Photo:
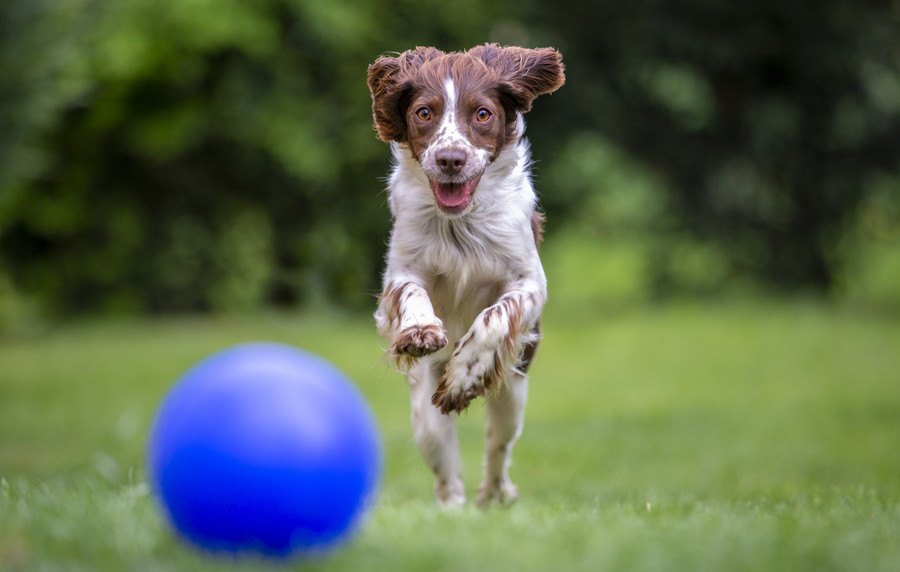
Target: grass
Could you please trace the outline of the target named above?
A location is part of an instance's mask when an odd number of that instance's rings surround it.
[[[321,570],[861,570],[899,570],[900,561],[900,319],[814,305],[754,302],[707,306],[679,305],[622,309],[549,307],[544,340],[534,367],[525,434],[517,449],[513,471],[523,499],[511,509],[443,514],[431,502],[431,479],[411,444],[405,384],[385,366],[371,322],[363,316],[313,315],[70,324],[28,339],[0,339],[0,569],[75,570],[115,569],[170,570],[258,569],[276,564],[250,560],[225,561],[200,555],[176,541],[160,519],[144,481],[144,446],[154,411],[172,381],[198,359],[229,344],[262,338],[303,346],[331,360],[361,385],[379,421],[387,457],[380,499],[352,544],[321,560],[289,563],[290,568]],[[477,485],[484,409],[478,402],[460,421],[469,492]]]

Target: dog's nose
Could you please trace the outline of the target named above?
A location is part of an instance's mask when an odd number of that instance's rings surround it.
[[[436,153],[435,158],[438,166],[444,174],[452,176],[458,174],[465,165],[467,160],[465,149],[455,148],[448,148],[440,150]]]

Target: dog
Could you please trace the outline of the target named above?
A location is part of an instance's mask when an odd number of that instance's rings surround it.
[[[547,295],[546,278],[538,253],[543,222],[530,176],[531,161],[523,117],[536,97],[556,91],[565,81],[561,54],[553,48],[531,49],[484,44],[463,52],[446,52],[422,46],[393,56],[381,56],[367,68],[375,130],[380,139],[389,143],[394,164],[387,188],[393,225],[375,320],[379,334],[387,340],[392,361],[408,376],[415,443],[436,477],[435,493],[441,507],[461,506],[466,500],[453,413],[464,411],[475,397],[486,396],[487,437],[483,480],[478,491],[478,505],[510,504],[519,494],[509,475],[512,447],[522,433],[528,385],[527,373],[540,337],[539,321]]]

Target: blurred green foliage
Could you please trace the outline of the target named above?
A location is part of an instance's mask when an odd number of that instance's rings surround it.
[[[900,39],[900,5],[895,2],[788,4],[771,0],[744,5],[721,1],[569,3],[565,9],[535,0],[439,3],[377,0],[322,2],[311,0],[5,0],[0,15],[0,324],[41,310],[61,313],[227,310],[328,301],[366,307],[376,291],[389,224],[383,189],[389,154],[372,131],[364,69],[378,54],[424,44],[459,50],[485,41],[561,48],[567,65],[568,83],[557,95],[542,100],[529,120],[542,202],[550,216],[550,264],[587,264],[587,290],[612,299],[764,288],[834,290],[859,299],[898,304],[900,273]]]

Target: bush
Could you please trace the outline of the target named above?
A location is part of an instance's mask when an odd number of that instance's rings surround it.
[[[900,80],[898,35],[888,6],[826,1],[813,8],[770,0],[746,5],[695,0],[682,6],[642,2],[575,3],[563,11],[547,3],[456,1],[452,9],[375,0],[333,3],[298,0],[88,0],[84,1],[8,0],[0,5],[0,260],[8,291],[58,313],[241,310],[261,304],[292,305],[322,299],[350,306],[369,306],[378,286],[389,221],[382,188],[389,155],[372,130],[364,69],[378,54],[424,44],[459,50],[484,41],[559,46],[567,64],[568,83],[558,94],[541,100],[528,126],[538,163],[537,184],[550,220],[549,236],[560,230],[604,244],[615,296],[716,292],[740,282],[788,291],[838,287],[852,296],[888,297],[897,244],[872,234],[866,213],[881,207],[878,174],[900,171]],[[548,249],[548,255],[572,265],[574,253]]]

